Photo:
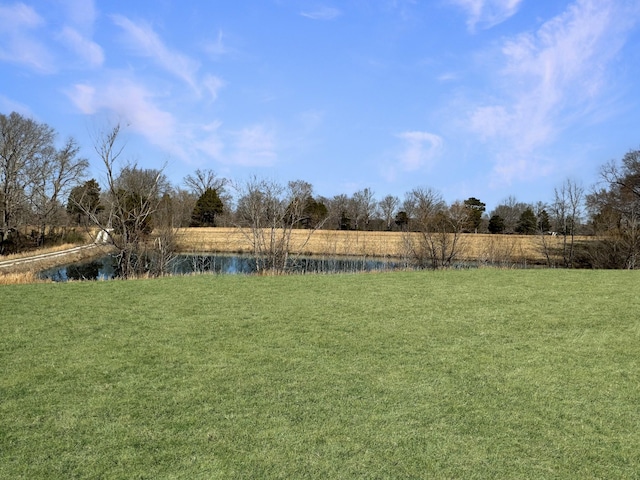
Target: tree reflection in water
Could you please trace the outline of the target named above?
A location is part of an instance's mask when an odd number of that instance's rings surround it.
[[[321,274],[350,273],[412,269],[411,265],[398,259],[363,257],[303,257],[292,259],[286,271],[297,274]],[[171,272],[176,275],[186,275],[196,273],[231,274],[253,274],[257,271],[255,259],[250,255],[196,254],[184,254],[176,257],[171,267]],[[116,265],[114,259],[108,256],[90,262],[86,262],[54,268],[41,272],[40,277],[56,281],[110,279],[116,277]]]

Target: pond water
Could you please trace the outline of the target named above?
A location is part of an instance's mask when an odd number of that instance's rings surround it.
[[[413,267],[398,259],[363,257],[331,257],[318,256],[314,257],[301,257],[293,259],[289,268],[293,273],[306,274],[351,273],[408,269]],[[171,263],[170,271],[177,275],[184,275],[196,273],[231,274],[251,274],[256,272],[255,260],[249,255],[207,254],[186,254],[177,256]],[[87,262],[80,262],[53,268],[40,272],[40,278],[61,282],[72,280],[106,280],[116,278],[116,262],[112,256],[106,256]]]

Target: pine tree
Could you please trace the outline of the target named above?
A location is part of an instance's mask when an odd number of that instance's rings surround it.
[[[528,235],[536,233],[537,225],[537,219],[532,209],[527,207],[520,216],[518,224],[516,228],[516,232],[522,234]]]
[[[214,227],[216,224],[216,217],[223,212],[223,204],[215,189],[207,188],[197,201],[192,214],[191,226],[202,227]]]
[[[477,233],[482,221],[482,215],[486,208],[486,204],[482,202],[478,199],[474,197],[470,197],[470,198],[464,201],[464,205],[468,213],[467,223],[466,228],[470,231]]]
[[[491,234],[500,234],[504,232],[505,228],[505,222],[503,218],[499,215],[493,215],[490,219],[488,225],[488,229]]]

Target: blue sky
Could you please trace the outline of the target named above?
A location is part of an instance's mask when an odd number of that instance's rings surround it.
[[[415,187],[428,186],[439,190],[448,201],[477,196],[491,209],[510,194],[523,202],[551,201],[554,188],[570,177],[588,188],[597,180],[598,166],[640,146],[640,3],[636,0],[233,0],[46,0],[0,3],[0,113],[15,111],[53,126],[62,140],[71,134],[80,142],[97,178],[101,167],[92,149],[91,134],[109,122],[119,121],[126,127],[126,155],[147,169],[166,165],[166,173],[175,185],[196,169],[210,169],[237,182],[254,175],[280,181],[303,179],[313,184],[316,194],[329,197],[370,187],[378,199],[390,193],[401,197]]]

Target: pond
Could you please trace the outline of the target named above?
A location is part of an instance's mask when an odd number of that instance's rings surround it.
[[[291,272],[301,274],[351,273],[411,269],[414,267],[399,259],[362,257],[336,257],[313,256],[293,258],[289,267]],[[196,273],[231,274],[251,274],[256,273],[255,261],[251,255],[205,254],[185,254],[177,256],[171,263],[170,272],[176,275],[186,275]],[[106,280],[116,278],[116,262],[112,256],[106,256],[87,262],[80,262],[53,268],[40,272],[40,278],[52,280],[56,282],[64,282],[70,280]]]

